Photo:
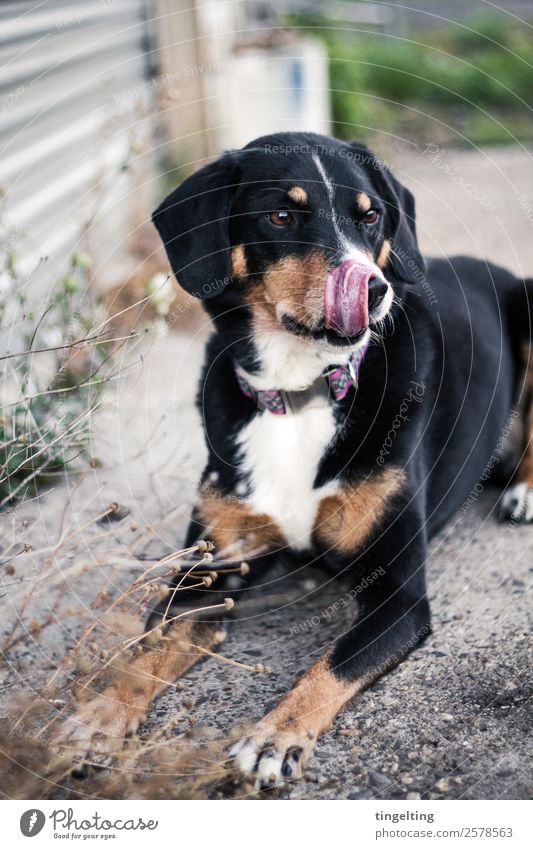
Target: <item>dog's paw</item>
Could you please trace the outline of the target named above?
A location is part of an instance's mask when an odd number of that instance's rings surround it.
[[[528,523],[533,522],[533,487],[526,483],[519,483],[510,487],[505,493],[501,502],[499,517],[501,521],[512,521],[517,523],[524,522]]]
[[[240,773],[244,776],[253,780],[256,789],[268,789],[281,785],[286,780],[301,778],[306,763],[313,750],[316,740],[314,735],[301,730],[292,729],[288,726],[277,728],[269,723],[259,723],[249,735],[244,736],[230,747],[229,754]]]
[[[131,709],[111,694],[104,693],[83,705],[70,717],[63,722],[53,738],[52,745],[62,751],[73,761],[73,774],[78,777],[85,777],[89,765],[106,766],[111,758],[119,752],[128,736],[136,730],[138,722],[133,720]]]

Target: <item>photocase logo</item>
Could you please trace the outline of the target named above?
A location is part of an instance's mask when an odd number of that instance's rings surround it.
[[[40,833],[46,821],[45,813],[37,809],[30,809],[23,813],[20,819],[20,829],[23,835],[27,837],[32,837]]]

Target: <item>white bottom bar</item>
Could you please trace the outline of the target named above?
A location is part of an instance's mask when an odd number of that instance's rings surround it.
[[[7,847],[27,846],[31,837],[35,836],[35,848],[76,844],[91,845],[186,847],[211,847],[218,849],[272,849],[275,845],[327,849],[366,849],[370,846],[419,848],[440,847],[493,847],[497,849],[529,849],[533,844],[531,833],[532,810],[530,802],[510,801],[288,801],[266,800],[204,802],[200,801],[84,801],[70,802],[4,801],[0,809],[2,824],[2,844]]]

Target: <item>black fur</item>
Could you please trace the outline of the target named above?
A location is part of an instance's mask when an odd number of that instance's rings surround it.
[[[377,256],[385,239],[392,241],[393,251],[385,273],[398,298],[378,344],[371,344],[360,372],[358,388],[337,404],[338,435],[318,466],[315,488],[335,478],[356,484],[386,467],[397,467],[405,471],[405,484],[364,546],[348,555],[322,549],[315,538],[310,551],[289,556],[319,562],[356,584],[381,566],[384,573],[361,594],[361,608],[352,629],[338,640],[330,661],[337,676],[371,678],[394,664],[430,632],[430,615],[424,573],[429,539],[465,501],[488,465],[519,392],[521,372],[520,344],[531,339],[531,283],[525,285],[499,266],[464,257],[424,261],[417,246],[413,197],[366,148],[308,134],[280,134],[256,140],[241,151],[229,153],[185,181],[159,208],[153,218],[165,243],[174,272],[185,289],[204,299],[217,329],[208,346],[199,398],[209,447],[209,461],[202,481],[215,471],[220,492],[231,494],[239,481],[237,435],[253,416],[262,415],[238,387],[234,369],[236,360],[251,373],[258,368],[249,307],[244,300],[247,289],[259,284],[266,267],[287,255],[305,257],[318,246],[332,266],[341,261],[330,219],[292,206],[296,223],[292,232],[275,228],[266,217],[290,186],[316,187],[317,173],[311,154],[320,150],[335,184],[336,213],[349,221],[341,226],[362,247]],[[366,192],[382,215],[375,227],[358,225],[353,191]],[[231,275],[230,248],[244,244],[248,271],[245,280],[234,280]],[[190,525],[188,544],[205,532],[197,517]],[[402,423],[390,437],[391,426],[402,409]],[[334,343],[321,326],[313,331]],[[337,339],[340,351],[346,340]]]

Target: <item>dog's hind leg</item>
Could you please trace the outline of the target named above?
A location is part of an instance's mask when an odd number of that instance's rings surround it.
[[[527,522],[533,522],[533,364],[529,365],[529,378],[531,385],[525,413],[525,429],[523,449],[513,480],[502,497],[500,516],[502,521],[510,520],[516,523]]]
[[[518,423],[521,433],[521,443],[513,472],[513,479],[502,499],[500,513],[501,521],[510,520],[516,523],[525,522],[533,522],[533,349],[531,343],[533,328],[533,279],[524,282],[524,287],[517,291],[516,296],[520,298],[521,313],[519,326],[522,338],[522,358],[525,364],[525,370],[521,390],[520,419]]]
[[[113,678],[110,684],[99,694],[83,705],[68,719],[64,722],[52,743],[72,754],[72,759],[81,763],[76,772],[80,776],[84,775],[88,764],[99,762],[118,752],[127,738],[132,736],[146,717],[153,700],[164,690],[172,684],[224,638],[218,623],[206,621],[181,620],[171,625],[162,642],[162,648],[144,649],[141,655],[123,665],[116,663],[113,667]]]

